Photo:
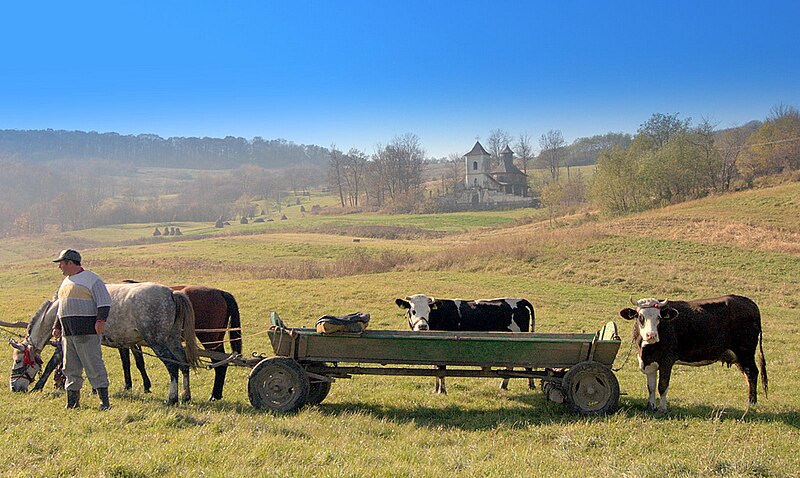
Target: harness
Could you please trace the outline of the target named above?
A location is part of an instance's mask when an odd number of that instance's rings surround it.
[[[35,382],[35,377],[39,370],[38,369],[44,363],[38,354],[32,354],[30,345],[26,344],[23,356],[23,361],[21,366],[12,369],[10,379],[12,382],[23,377],[31,383]]]
[[[418,323],[423,322],[423,321],[429,325],[429,323],[427,319],[426,319],[418,317],[415,318],[417,319],[412,321],[412,317],[410,313],[409,311],[409,315],[408,322],[412,330],[414,330]]]

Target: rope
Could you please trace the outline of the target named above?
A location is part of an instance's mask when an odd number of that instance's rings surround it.
[[[634,341],[635,340],[631,339],[629,349],[623,362],[621,366],[617,368],[612,368],[612,371],[616,372],[619,371],[626,365],[631,353],[632,349],[633,349]]]
[[[25,336],[2,327],[0,327],[0,335],[1,335],[7,339],[16,341],[16,339],[11,336],[15,336],[24,340]]]

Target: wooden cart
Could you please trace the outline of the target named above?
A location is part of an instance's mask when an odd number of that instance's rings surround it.
[[[550,400],[564,403],[575,412],[586,415],[613,413],[618,408],[619,384],[611,368],[621,343],[614,323],[610,322],[595,334],[566,334],[544,333],[408,331],[368,330],[358,334],[323,335],[309,328],[289,328],[273,313],[269,335],[275,356],[254,358],[239,364],[253,366],[248,381],[248,396],[253,406],[260,409],[284,412],[294,411],[306,404],[318,404],[325,399],[335,379],[360,375],[443,376],[459,377],[536,378],[542,381],[542,389]]]

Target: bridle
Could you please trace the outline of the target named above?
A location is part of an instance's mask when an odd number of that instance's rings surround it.
[[[27,342],[19,345],[24,345],[22,365],[12,369],[10,379],[11,383],[21,378],[25,378],[31,383],[35,382],[35,377],[39,371],[43,362],[38,353],[34,353],[32,348]]]
[[[10,344],[19,351],[23,353],[22,365],[12,368],[11,372],[10,381],[12,383],[19,379],[25,379],[29,381],[29,384],[34,382],[36,376],[41,369],[43,362],[40,356],[40,350],[32,346],[30,342],[31,338],[30,333],[32,324],[29,324],[28,335],[23,341],[17,342],[13,340],[9,340]],[[48,301],[47,305],[41,312],[40,320],[44,320],[44,317],[53,305],[53,301]]]
[[[415,327],[422,322],[424,322],[429,328],[429,324],[427,319],[419,317],[416,317],[416,321],[414,316],[412,316],[411,312],[409,309],[408,316],[408,321],[409,325],[412,330],[415,330]]]

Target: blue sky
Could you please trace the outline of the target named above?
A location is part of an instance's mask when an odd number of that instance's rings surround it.
[[[632,133],[654,113],[678,114],[696,123],[706,117],[721,128],[765,118],[776,104],[800,106],[800,3],[796,1],[501,1],[159,1],[129,2],[5,2],[0,8],[0,129],[57,129],[171,136],[253,136],[371,152],[397,135],[415,133],[431,157],[468,152],[477,137],[484,139],[497,127],[515,136],[527,132],[538,146],[538,138],[550,129],[561,130],[566,140],[614,131]]]

